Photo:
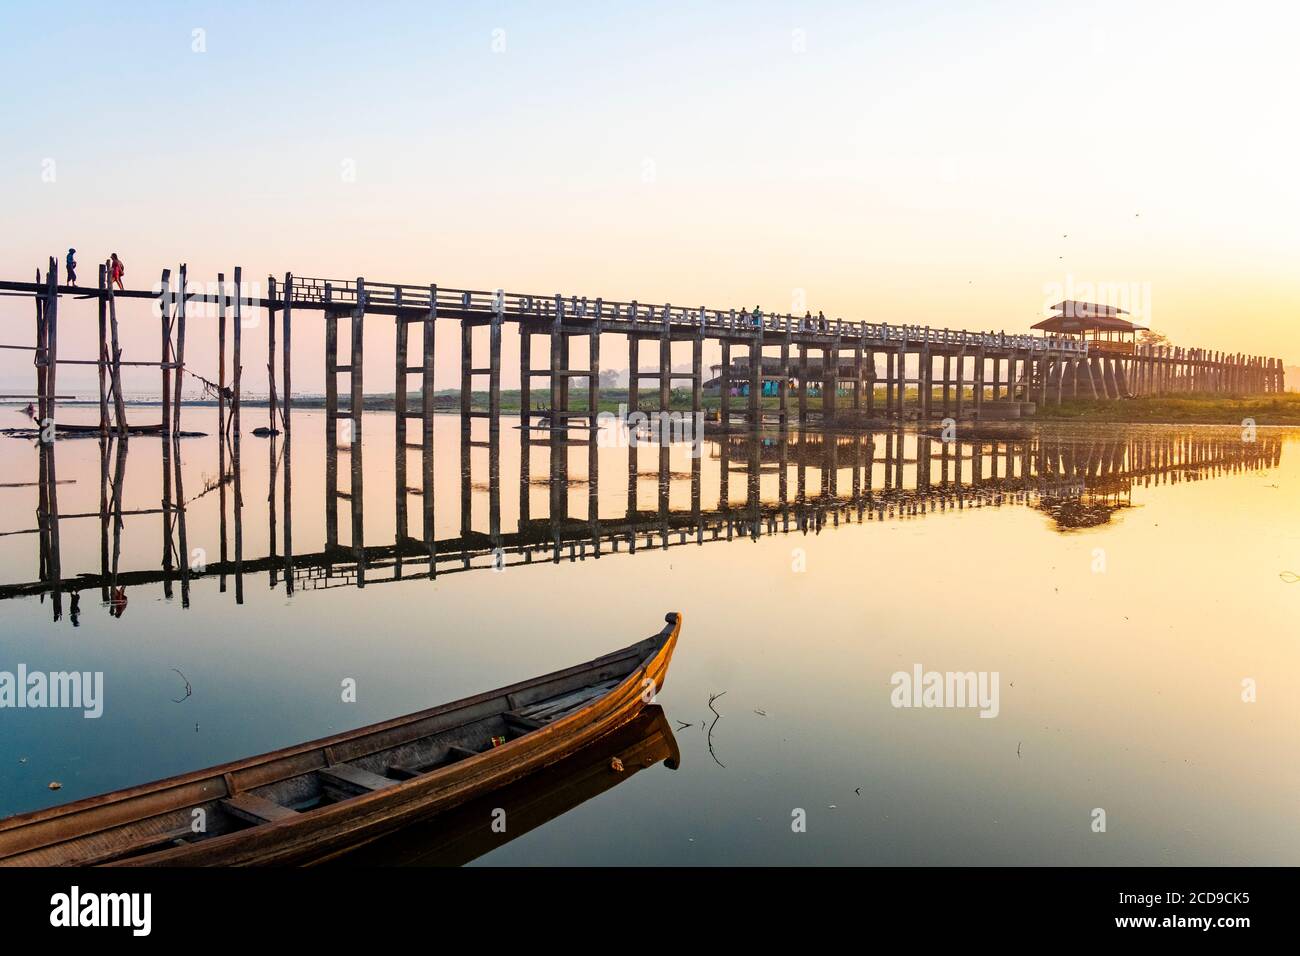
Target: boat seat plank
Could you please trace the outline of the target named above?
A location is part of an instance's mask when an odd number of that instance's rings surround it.
[[[573,710],[589,701],[606,693],[618,685],[619,680],[612,680],[582,688],[576,691],[520,708],[515,712],[521,716],[548,723],[560,713]]]
[[[119,833],[93,835],[86,839],[69,844],[69,854],[68,861],[76,865],[87,866],[105,862],[135,853],[179,842],[195,835],[189,826],[181,826],[157,832],[143,831],[124,837]]]
[[[396,785],[399,781],[364,770],[348,764],[337,764],[318,771],[319,775],[334,783],[363,792],[371,792]]]
[[[220,801],[221,806],[236,817],[255,824],[267,823],[298,816],[298,812],[251,793],[240,793]]]

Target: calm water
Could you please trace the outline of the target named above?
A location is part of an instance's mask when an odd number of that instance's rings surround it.
[[[102,600],[98,578],[80,594],[74,628],[70,593],[41,596],[40,535],[0,536],[0,585],[0,595],[0,669],[104,671],[104,716],[92,721],[71,710],[0,710],[0,814],[28,810],[316,738],[579,662],[657,631],[666,610],[685,612],[683,635],[660,701],[681,759],[676,771],[658,762],[478,858],[479,863],[741,864],[753,863],[1300,864],[1300,652],[1297,648],[1300,558],[1300,434],[1211,428],[1040,429],[948,445],[909,433],[866,438],[704,441],[699,459],[688,444],[628,450],[610,428],[605,447],[587,448],[522,447],[516,419],[503,420],[498,458],[475,446],[463,477],[458,419],[436,419],[434,515],[439,575],[408,557],[396,582],[391,561],[373,556],[360,589],[345,557],[327,574],[313,558],[327,542],[324,414],[294,413],[289,502],[296,578],[287,594],[281,560],[243,572],[211,575],[162,583],[164,460],[159,439],[133,438],[122,461],[92,440],[60,440],[55,451],[61,577],[98,573],[114,552],[129,601],[119,619]],[[234,482],[221,483],[215,410],[185,409],[185,425],[210,435],[180,442],[186,549],[214,565],[221,557],[224,489],[227,557],[234,560]],[[242,553],[246,565],[285,548],[284,445],[244,434],[240,469]],[[999,672],[999,715],[982,720],[974,709],[894,708],[890,676],[918,663],[926,670]],[[396,527],[393,416],[377,412],[364,420],[364,544],[392,545]],[[0,486],[36,481],[39,455],[31,443],[0,437]],[[0,487],[0,531],[37,528],[37,488]],[[120,540],[101,524],[101,474],[120,471],[123,512]],[[408,496],[408,535],[422,538],[423,499]],[[339,500],[339,541],[352,542],[352,501]],[[406,485],[421,486],[420,452],[411,451]],[[348,454],[337,460],[339,488],[352,487]],[[343,679],[356,679],[358,701],[341,701]],[[1093,808],[1106,810],[1106,833],[1092,832]],[[248,409],[244,428],[265,423],[265,409]],[[1242,702],[1244,679],[1255,681],[1257,702]],[[791,831],[794,810],[806,812],[806,832]],[[487,440],[486,422],[474,422],[473,440]]]

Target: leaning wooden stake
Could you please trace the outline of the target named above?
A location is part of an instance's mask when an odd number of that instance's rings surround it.
[[[111,339],[110,366],[110,380],[114,403],[114,411],[116,423],[116,430],[120,438],[127,438],[128,430],[121,378],[121,357],[122,351],[119,340],[119,329],[116,311],[116,301],[112,282],[108,281],[105,285],[108,309]]]

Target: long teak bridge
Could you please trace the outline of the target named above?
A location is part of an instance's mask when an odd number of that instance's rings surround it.
[[[465,427],[476,416],[497,422],[501,406],[502,333],[508,323],[520,334],[521,410],[531,424],[535,378],[547,380],[545,423],[557,431],[582,420],[594,428],[600,397],[600,345],[603,335],[626,336],[629,353],[629,408],[640,409],[643,382],[656,383],[658,411],[670,410],[674,381],[690,381],[690,410],[703,411],[705,342],[721,346],[720,414],[724,423],[756,428],[766,424],[842,423],[984,416],[986,403],[1023,401],[1045,404],[1071,397],[1105,398],[1182,392],[1273,393],[1285,388],[1280,359],[1162,346],[1138,346],[1125,355],[1099,351],[1070,336],[1009,334],[647,303],[586,297],[452,289],[444,287],[299,277],[268,278],[264,295],[248,295],[239,266],[230,285],[221,273],[210,291],[194,289],[182,264],[175,288],[168,268],[155,290],[113,290],[101,265],[97,288],[59,286],[57,263],[52,258],[44,281],[0,283],[0,291],[33,297],[36,307],[36,345],[7,347],[34,350],[40,421],[54,421],[59,364],[98,365],[101,431],[127,431],[120,377],[122,365],[155,366],[162,374],[162,433],[178,429],[189,305],[208,305],[217,318],[220,365],[214,390],[238,423],[241,389],[241,312],[264,309],[270,318],[267,361],[271,426],[289,429],[293,398],[290,377],[293,318],[300,313],[320,313],[325,321],[326,403],[331,419],[339,414],[339,376],[346,374],[354,441],[359,440],[364,397],[363,325],[368,315],[394,319],[396,339],[394,393],[398,417],[428,418],[433,411],[435,330],[440,320],[460,323],[460,404]],[[118,298],[156,301],[161,327],[161,352],[158,361],[122,362],[116,311]],[[99,359],[60,359],[57,333],[60,298],[70,296],[99,304]],[[820,353],[820,410],[809,409],[810,353]],[[672,372],[672,343],[692,343],[691,373]],[[748,400],[733,415],[731,380],[735,368],[744,368]],[[576,336],[590,342],[586,367],[572,366],[569,345]],[[542,369],[533,366],[532,339],[539,334],[548,338],[549,360]],[[472,331],[481,325],[490,328],[487,355],[476,362]],[[767,410],[762,401],[764,375],[777,378],[777,408]],[[658,342],[657,371],[641,369],[641,346]],[[419,375],[422,406],[417,412],[408,408],[409,376]],[[422,329],[420,356],[411,362],[408,333],[414,324]],[[350,348],[340,362],[338,320],[349,321]],[[232,377],[226,381],[226,315],[232,320]],[[486,378],[487,409],[473,407],[474,385]],[[571,383],[585,382],[587,395],[578,408]],[[744,366],[732,363],[732,348],[747,350]],[[276,365],[282,368],[282,393],[277,390]],[[276,356],[277,315],[282,332]],[[791,382],[800,383],[792,403]]]

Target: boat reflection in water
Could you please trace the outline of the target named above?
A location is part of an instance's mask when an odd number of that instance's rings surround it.
[[[673,771],[681,764],[678,745],[663,707],[648,704],[635,719],[578,752],[518,782],[339,858],[339,862],[351,865],[459,866],[477,859],[619,785],[641,771],[661,763]]]

